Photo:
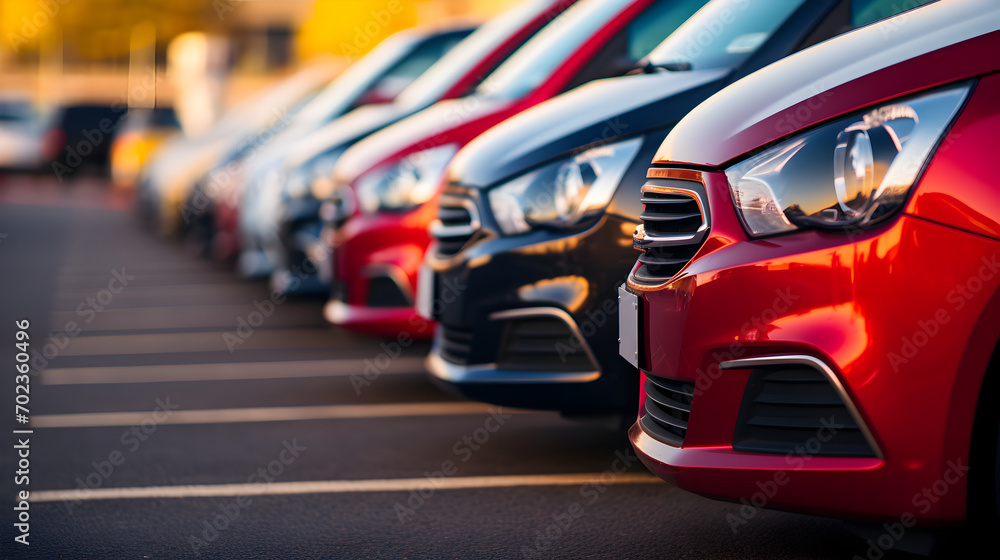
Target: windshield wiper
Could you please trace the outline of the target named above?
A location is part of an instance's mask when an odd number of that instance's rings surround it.
[[[677,72],[690,71],[694,68],[690,62],[680,61],[675,61],[659,64],[655,64],[651,62],[647,62],[642,68],[643,73],[650,74],[666,71]]]

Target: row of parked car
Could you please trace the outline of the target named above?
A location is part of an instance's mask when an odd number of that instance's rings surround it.
[[[142,164],[156,146],[166,138],[180,131],[181,126],[172,107],[129,107],[124,103],[112,105],[86,101],[69,102],[55,107],[36,103],[27,95],[7,91],[0,95],[0,171],[19,173],[51,173],[61,182],[66,182],[83,172],[109,173],[113,183],[119,189],[129,189],[134,185]]]
[[[554,410],[569,416],[612,416],[626,419],[632,444],[651,471],[683,488],[708,496],[849,519],[928,526],[958,526],[968,519],[995,519],[1000,497],[1000,378],[995,374],[1000,318],[1000,191],[990,170],[1000,127],[1000,5],[991,0],[531,0],[475,30],[411,31],[392,37],[331,83],[310,72],[291,78],[228,116],[203,137],[173,139],[155,153],[138,181],[137,209],[154,231],[183,238],[209,256],[235,259],[243,276],[269,277],[273,288],[287,295],[324,294],[329,322],[376,336],[434,338],[427,366],[434,381],[469,398],[507,406]]]

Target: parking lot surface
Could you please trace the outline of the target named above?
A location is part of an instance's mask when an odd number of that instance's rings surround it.
[[[179,245],[143,233],[128,211],[128,201],[112,196],[100,181],[88,179],[62,185],[44,177],[0,177],[0,289],[4,362],[13,370],[15,320],[29,319],[33,369],[30,397],[30,545],[14,542],[17,455],[7,451],[0,462],[7,506],[3,515],[3,558],[409,558],[637,558],[851,558],[866,555],[866,543],[832,520],[750,508],[691,495],[653,478],[634,457],[626,440],[597,424],[569,421],[551,413],[506,410],[458,399],[433,387],[422,369],[426,343],[402,344],[357,336],[324,323],[321,301],[272,298],[265,284],[243,282],[225,265],[200,259]],[[4,446],[11,451],[25,426],[10,417]],[[3,401],[14,411],[13,383],[7,382]]]

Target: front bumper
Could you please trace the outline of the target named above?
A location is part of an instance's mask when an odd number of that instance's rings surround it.
[[[439,325],[427,366],[436,382],[468,398],[506,406],[560,411],[569,414],[632,414],[637,406],[634,388],[637,372],[617,356],[617,288],[636,255],[630,245],[621,244],[623,230],[632,231],[634,223],[607,215],[587,230],[567,233],[540,230],[513,237],[489,236],[452,256],[430,253],[426,263],[434,275],[433,308]]]
[[[325,224],[320,214],[322,202],[310,197],[303,199],[288,200],[284,203],[278,228],[277,243],[272,251],[278,255],[275,259],[276,265],[271,277],[271,288],[287,295],[319,296],[329,294],[332,250],[332,231]]]
[[[654,473],[692,492],[732,500],[757,500],[778,476],[785,482],[764,500],[767,507],[866,520],[896,520],[908,513],[927,525],[959,523],[965,516],[971,431],[979,390],[996,338],[988,320],[1000,274],[990,257],[1000,251],[999,242],[905,214],[879,229],[858,234],[807,232],[755,241],[746,238],[728,196],[724,174],[705,173],[714,220],[709,240],[681,273],[665,285],[643,291],[640,331],[645,333],[640,361],[646,375],[686,382],[696,388],[682,444],[669,446],[636,424],[630,436],[641,458]],[[872,457],[825,456],[824,452],[797,454],[750,453],[735,450],[733,444],[751,372],[749,368],[719,369],[722,363],[754,357],[806,355],[828,365],[875,442]]]
[[[325,310],[325,316],[329,322],[357,331],[378,336],[395,337],[403,333],[421,341],[433,337],[433,323],[419,316],[414,308],[418,271],[429,242],[428,228],[435,214],[435,206],[432,201],[410,211],[397,213],[358,214],[346,221],[335,233],[332,254],[333,267],[331,296]]]

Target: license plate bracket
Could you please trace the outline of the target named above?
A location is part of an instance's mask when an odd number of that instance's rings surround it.
[[[430,320],[434,320],[433,313],[433,304],[435,291],[436,275],[433,270],[428,265],[424,264],[419,269],[417,281],[417,295],[415,308],[418,315]]]
[[[638,368],[639,334],[639,299],[637,295],[630,292],[626,289],[625,285],[621,285],[618,290],[619,308],[619,354],[634,367]]]

